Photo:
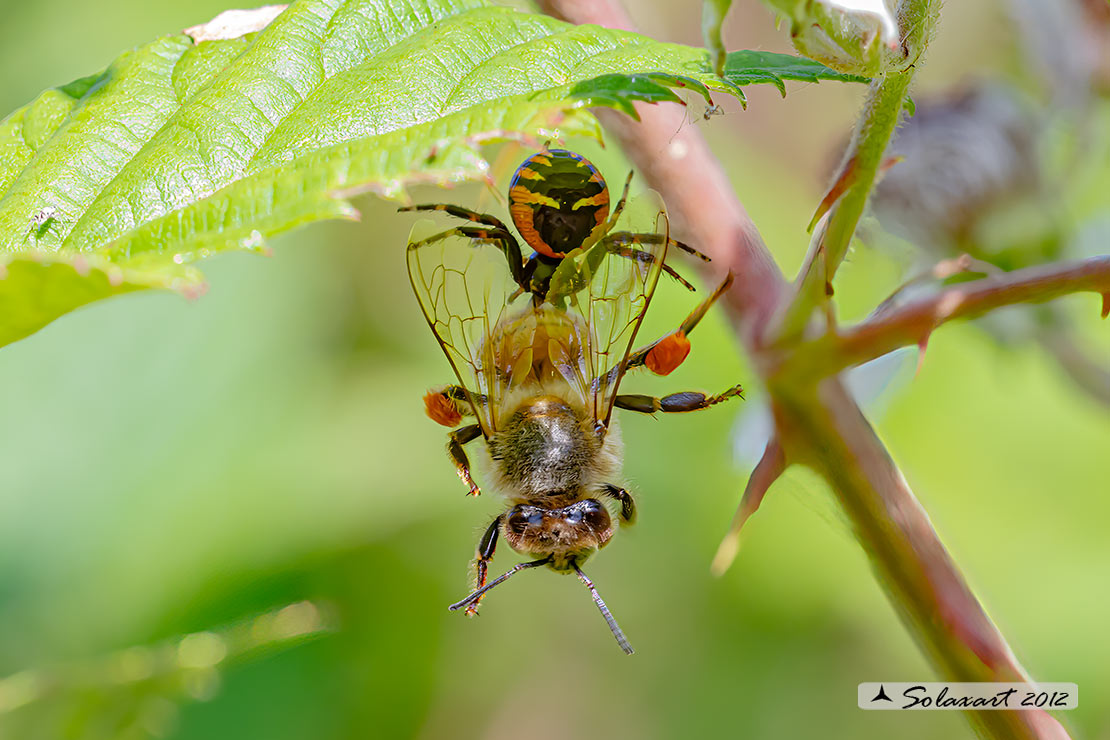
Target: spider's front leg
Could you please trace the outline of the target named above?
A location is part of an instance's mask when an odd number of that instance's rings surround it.
[[[417,205],[399,207],[397,212],[441,211],[458,218],[495,227],[508,233],[508,227],[495,216],[471,210],[463,207],[450,204],[417,204]]]
[[[472,240],[477,243],[494,245],[503,253],[506,258],[513,281],[524,290],[528,290],[528,281],[525,275],[525,263],[518,243],[515,238],[502,223],[493,217],[477,213],[473,215],[491,219],[498,223],[481,226],[459,226],[436,234],[419,241],[409,243],[408,250],[415,250],[425,247],[453,236],[461,236]],[[453,211],[470,212],[454,206],[428,206],[405,207],[400,210],[443,210],[454,215]]]
[[[682,250],[706,262],[711,261],[708,257],[685,244],[661,234],[647,232],[641,233],[621,231],[607,234],[601,242],[609,254],[647,264],[653,263],[656,259],[656,255],[649,251],[635,248],[635,245],[661,245],[666,238],[668,246]],[[695,288],[665,262],[660,267],[667,275],[681,284],[689,291],[694,292]]]

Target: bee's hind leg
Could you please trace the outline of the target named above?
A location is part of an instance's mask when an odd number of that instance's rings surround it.
[[[501,525],[502,515],[498,515],[491,523],[483,535],[478,545],[475,563],[475,582],[474,591],[478,591],[486,585],[488,565],[495,553],[500,525]],[[469,616],[477,616],[477,609],[482,596],[478,596],[472,603],[467,605],[465,613]]]
[[[622,394],[615,397],[614,403],[616,407],[641,413],[652,414],[658,412],[670,413],[687,412],[704,409],[733,397],[743,398],[743,389],[739,384],[719,394],[710,396],[702,392],[679,392],[660,398],[644,395]]]

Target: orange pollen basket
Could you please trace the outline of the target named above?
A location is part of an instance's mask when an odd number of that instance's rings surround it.
[[[649,352],[645,359],[645,364],[651,372],[663,376],[668,375],[684,361],[690,352],[691,344],[684,332],[678,331],[661,339]]]
[[[453,400],[447,397],[444,393],[436,391],[429,391],[424,397],[425,409],[427,416],[437,423],[447,427],[455,427],[461,422],[462,416]]]

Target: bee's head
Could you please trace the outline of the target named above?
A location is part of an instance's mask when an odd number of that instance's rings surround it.
[[[612,538],[613,530],[611,518],[606,508],[597,499],[585,499],[563,507],[552,509],[531,505],[516,505],[506,517],[504,526],[506,540],[514,550],[537,556],[552,556],[556,568],[558,563],[576,559],[580,562],[589,554],[606,544]]]

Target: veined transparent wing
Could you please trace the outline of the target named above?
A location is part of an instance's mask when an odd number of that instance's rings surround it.
[[[548,298],[552,304],[581,316],[585,327],[587,348],[580,358],[580,372],[585,378],[594,417],[603,424],[608,424],[617,392],[639,329],[658,283],[668,250],[669,227],[661,197],[653,191],[645,191],[630,202],[614,228],[595,244],[569,253],[552,277]]]
[[[421,220],[411,230],[407,252],[407,264],[412,287],[425,317],[467,396],[470,405],[487,438],[495,429],[494,417],[504,393],[506,380],[492,361],[490,336],[508,310],[508,300],[515,288],[504,256],[493,239],[488,241],[456,235],[429,220]]]

